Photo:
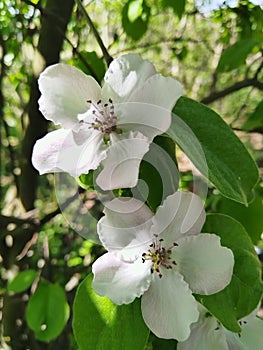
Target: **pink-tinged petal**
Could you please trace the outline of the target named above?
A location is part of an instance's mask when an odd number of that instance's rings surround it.
[[[201,199],[193,193],[181,191],[177,191],[177,192],[167,197],[163,204],[159,207],[153,220],[154,225],[153,228],[155,234],[159,234],[160,237],[164,239],[166,246],[170,246],[181,237],[187,235],[199,234],[200,232],[205,220],[205,211]]]
[[[144,155],[149,149],[149,143],[147,138],[138,132],[130,132],[129,134],[115,135],[111,133],[111,144],[107,151],[107,158],[102,163],[103,169],[98,176],[96,182],[104,190],[109,190],[121,188],[130,188],[136,186],[138,180],[139,166]]]
[[[153,104],[141,102],[126,102],[126,103],[115,104],[115,110],[118,117],[117,122],[118,128],[125,132],[133,130],[137,130],[147,137],[150,143],[155,136],[159,135],[167,131],[170,126],[171,122],[171,110],[163,108],[163,107]]]
[[[196,323],[191,326],[191,333],[189,338],[183,342],[179,342],[177,345],[177,350],[229,350],[226,340],[223,328],[218,326],[217,320],[212,316],[208,316],[200,320]]]
[[[96,103],[101,97],[101,89],[95,79],[85,74],[75,67],[65,64],[60,63],[48,67],[41,73],[38,81],[41,94],[42,94],[39,100],[39,108],[45,118],[52,121],[56,124],[60,124],[65,128],[73,128],[76,123],[78,123],[78,114],[81,114],[87,111],[89,107],[87,100],[94,100]]]
[[[132,263],[123,262],[112,253],[106,253],[95,261],[92,267],[92,271],[94,275],[93,286],[96,293],[102,296],[107,296],[116,304],[130,304],[136,297],[140,297],[149,287],[151,280],[151,276],[150,263],[145,261],[144,265],[140,259]]]
[[[99,237],[103,245],[107,250],[112,251],[119,257],[126,261],[131,261],[137,259],[141,259],[142,253],[148,250],[148,246],[152,243],[152,238],[150,233],[150,229],[152,224],[152,217],[153,215],[149,208],[142,202],[133,198],[126,198],[116,198],[107,204],[104,210],[105,216],[100,219],[97,228]]]
[[[49,133],[44,137],[36,142],[33,150],[32,161],[33,166],[42,174],[52,172],[66,172],[75,177],[85,173],[92,169],[96,169],[102,160],[102,159],[106,157],[106,146],[104,143],[100,133],[94,130],[86,129],[85,133],[82,129],[79,133],[75,133],[71,130],[61,129]]]
[[[167,270],[161,279],[156,273],[154,273],[152,282],[149,288],[142,297],[142,313],[145,323],[154,334],[161,338],[170,339],[176,339],[180,341],[187,339],[190,334],[190,325],[198,320],[199,312],[198,314],[197,303],[190,290],[187,283],[184,281],[182,276],[173,270]]]
[[[159,74],[155,74],[148,79],[142,87],[134,91],[134,92],[130,98],[129,102],[141,102],[156,105],[165,109],[171,111],[179,98],[183,95],[183,91],[182,86],[178,81],[170,77],[165,77]]]
[[[176,260],[177,266],[180,272],[184,277],[185,281],[189,284],[191,290],[195,293],[204,294],[206,295],[215,293],[225,288],[230,283],[233,271],[234,261],[234,257],[232,252],[230,249],[221,246],[219,237],[213,234],[199,234],[201,235],[186,236],[177,241],[178,245],[174,250],[174,254],[173,258]]]
[[[148,78],[156,73],[156,71],[152,63],[148,61],[142,59],[138,54],[129,54],[121,56],[113,61],[110,65],[108,70],[105,75],[104,79],[105,83],[102,89],[102,95],[105,102],[109,98],[113,99],[115,103],[128,100],[133,91],[141,87]]]

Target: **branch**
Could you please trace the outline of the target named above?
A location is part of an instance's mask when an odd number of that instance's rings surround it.
[[[201,102],[205,104],[209,104],[232,93],[233,93],[242,89],[250,86],[258,88],[259,90],[263,90],[263,83],[258,80],[258,79],[254,77],[255,78],[245,79],[230,86],[220,91],[212,93],[208,96],[202,99]]]
[[[82,54],[78,50],[66,35],[64,35],[64,38],[72,48],[73,52],[73,54],[76,54],[81,62],[82,62],[89,72],[99,84],[100,82],[98,76],[92,67],[85,59]]]
[[[108,66],[112,61],[113,59],[108,52],[96,28],[88,14],[83,5],[81,1],[82,0],[75,0],[76,3],[82,12],[88,23],[88,24],[93,32],[94,35],[100,47],[103,54],[103,56]]]

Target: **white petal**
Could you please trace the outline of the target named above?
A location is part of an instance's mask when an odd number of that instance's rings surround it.
[[[89,107],[87,100],[94,100],[96,103],[101,97],[101,89],[95,79],[85,74],[78,69],[72,66],[64,64],[55,64],[45,69],[41,74],[39,80],[39,88],[42,94],[39,100],[39,108],[45,117],[47,119],[52,121],[56,124],[60,124],[66,128],[72,128],[78,122],[77,115],[86,112]]]
[[[200,232],[205,220],[205,213],[201,199],[196,195],[189,192],[178,191],[172,195],[167,197],[162,206],[159,207],[153,220],[154,224],[153,228],[154,232],[164,239],[166,246],[170,246],[182,236],[187,235],[199,234]]]
[[[119,57],[113,61],[110,65],[108,70],[105,75],[104,79],[105,83],[102,89],[102,94],[105,101],[109,98],[112,98],[114,102],[127,101],[132,92],[136,89],[140,88],[148,78],[156,73],[154,66],[148,61],[142,59],[139,55],[135,54],[128,54]]]
[[[191,325],[191,332],[190,336],[187,340],[183,342],[179,342],[177,345],[177,350],[229,350],[228,345],[227,345],[223,328],[218,326],[217,320],[213,316],[209,316],[195,324]]]
[[[96,180],[98,185],[104,190],[108,190],[122,188],[129,188],[134,187],[137,183],[140,163],[142,158],[149,148],[149,143],[147,138],[138,132],[129,132],[131,133],[118,136],[118,137],[111,133],[111,144],[107,151],[107,158],[102,162],[103,168]]]
[[[50,172],[66,172],[75,177],[88,172],[89,170],[97,168],[102,159],[106,157],[106,147],[99,132],[93,130],[87,129],[83,132],[82,128],[79,133],[76,133],[71,130],[61,129],[49,133],[44,137],[36,142],[33,150],[32,161],[35,168],[42,174]]]
[[[190,288],[193,292],[206,295],[215,293],[225,288],[230,282],[232,276],[234,261],[233,254],[231,250],[220,245],[220,238],[213,234],[199,234],[201,235],[186,236],[177,241],[178,245],[174,250],[174,254],[173,258],[176,260],[177,266],[180,272],[184,277],[185,281],[189,284]]]
[[[153,104],[141,102],[126,102],[126,103],[115,104],[115,110],[118,117],[117,124],[120,129],[124,131],[136,130],[140,131],[143,135],[147,136],[150,142],[151,142],[156,135],[159,135],[167,131],[170,126],[171,122],[171,110],[163,108],[163,107]]]
[[[165,109],[171,111],[174,106],[179,98],[183,95],[182,85],[176,80],[170,77],[165,77],[159,74],[155,74],[149,78],[141,88],[134,91],[134,92],[130,98],[129,102],[141,102],[156,105]]]
[[[190,290],[187,284],[179,274],[172,270],[167,270],[161,279],[155,272],[153,275],[153,280],[147,292],[142,297],[142,314],[146,324],[154,334],[161,338],[169,339],[173,338],[183,342],[190,334],[190,325],[198,319],[197,303]]]
[[[240,337],[241,342],[245,345],[246,349],[261,350],[262,350],[263,340],[263,320],[257,317],[252,316],[254,317],[247,317],[242,323],[242,331]]]
[[[151,280],[150,263],[145,261],[144,265],[140,259],[132,263],[124,262],[116,258],[113,253],[106,253],[95,261],[92,267],[92,271],[94,275],[93,286],[96,293],[102,296],[107,296],[115,303],[119,305],[131,303],[136,297],[140,297],[149,287]]]
[[[115,198],[114,200],[107,204],[104,210],[105,216],[101,218],[97,225],[99,237],[103,245],[107,250],[115,252],[118,256],[127,261],[133,260],[141,257],[142,253],[148,250],[148,246],[152,243],[152,238],[150,233],[150,229],[152,224],[152,213],[148,207],[142,202],[133,198]]]
[[[245,347],[243,343],[242,343],[238,333],[231,332],[227,330],[225,330],[226,342],[227,340],[228,348],[230,350],[249,350],[253,349],[254,350],[254,347],[250,348]],[[261,350],[261,348],[259,349]]]

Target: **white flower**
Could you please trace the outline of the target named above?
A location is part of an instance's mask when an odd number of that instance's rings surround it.
[[[39,87],[42,95],[39,101],[40,110],[45,118],[61,125],[61,129],[51,132],[36,142],[33,152],[32,161],[35,168],[39,170],[40,174],[51,172],[66,172],[75,177],[97,168],[101,164],[103,169],[97,178],[98,185],[104,190],[136,186],[137,181],[139,165],[142,158],[149,149],[149,145],[155,136],[164,132],[169,128],[171,121],[171,110],[182,93],[181,85],[174,79],[157,74],[153,65],[136,54],[127,54],[113,61],[105,75],[102,89],[92,77],[86,75],[75,67],[64,64],[57,64],[46,68],[39,77]]]
[[[105,209],[105,216],[98,222],[98,233],[102,244],[109,251],[93,263],[93,286],[98,295],[107,295],[115,304],[125,304],[130,303],[137,297],[142,296],[141,306],[144,320],[153,333],[162,338],[173,338],[183,341],[190,335],[190,325],[198,319],[197,303],[191,292],[210,295],[222,289],[230,283],[234,262],[232,251],[220,245],[220,238],[213,234],[199,234],[205,219],[205,213],[201,199],[194,194],[180,191],[168,197],[158,209],[155,217],[145,204],[133,198],[115,198]]]
[[[191,332],[190,336],[186,341],[178,343],[177,348],[179,350],[253,350],[262,350],[263,338],[263,322],[260,318],[256,317],[256,312],[254,312],[239,321],[241,328],[241,333],[236,333],[232,332],[223,327],[214,316],[211,315],[200,303],[198,306],[200,312],[199,321],[191,326]]]

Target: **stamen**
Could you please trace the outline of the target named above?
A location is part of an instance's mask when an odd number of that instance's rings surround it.
[[[98,130],[104,134],[109,134],[113,132],[121,133],[121,130],[117,129],[116,123],[117,121],[117,117],[115,114],[113,101],[110,97],[109,99],[109,103],[106,103],[102,105],[102,101],[101,99],[96,102],[98,103],[94,103],[92,100],[88,99],[86,102],[91,104],[92,111],[91,112],[94,117],[93,122],[89,123],[91,128]]]
[[[163,276],[160,271],[160,267],[163,267],[169,270],[173,268],[173,265],[177,265],[176,261],[175,260],[171,261],[172,257],[171,258],[172,250],[174,247],[178,246],[178,244],[174,242],[172,246],[168,248],[168,249],[162,246],[164,241],[164,239],[162,238],[158,239],[158,235],[154,233],[154,241],[149,246],[148,252],[142,254],[142,261],[144,264],[146,260],[150,260],[152,263],[151,272],[157,272],[157,273],[160,279]]]

